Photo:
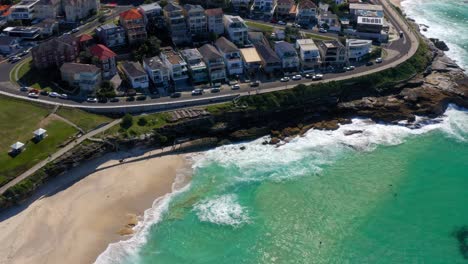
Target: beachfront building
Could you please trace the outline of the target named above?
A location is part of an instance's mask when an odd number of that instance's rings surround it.
[[[149,80],[148,76],[143,68],[139,62],[125,61],[121,64],[121,69],[125,76],[127,80],[129,85],[134,89],[147,89],[149,86]]]
[[[161,49],[161,56],[160,54],[161,59],[168,69],[171,78],[175,85],[176,90],[180,90],[188,87],[186,85],[189,79],[187,64],[186,62],[178,52],[174,51],[172,47],[165,47]]]
[[[372,42],[371,40],[351,39],[347,39],[346,42],[346,48],[348,56],[348,60],[351,62],[355,61],[359,61],[364,57],[370,53],[372,49]]]
[[[328,27],[328,30],[337,32],[341,31],[341,28],[340,21],[337,15],[334,14],[328,11],[327,12],[321,13],[319,16],[318,23],[320,27]]]
[[[116,57],[117,55],[111,50],[105,46],[101,44],[97,44],[97,45],[92,46],[89,50],[93,57],[96,58],[96,66],[97,66],[101,69],[102,73],[102,77],[105,79],[109,79],[113,77],[117,72],[116,61]]]
[[[215,45],[219,51],[222,55],[226,66],[228,75],[232,76],[241,75],[243,72],[243,64],[240,52],[236,45],[224,37],[220,37],[215,43]]]
[[[224,16],[223,11],[221,8],[215,8],[213,9],[206,9],[205,12],[206,17],[207,21],[207,28],[208,32],[211,32],[220,35],[224,34],[224,30],[223,17]]]
[[[64,63],[60,68],[61,77],[63,81],[67,83],[72,87],[79,88],[81,93],[85,94],[94,93],[99,86],[102,79],[101,74],[101,70],[96,66],[91,64],[71,63]]]
[[[120,14],[120,18],[119,16],[121,26],[123,27],[126,33],[127,39],[129,44],[132,45],[132,44],[144,42],[147,38],[146,26],[144,20],[143,16],[137,9],[133,8]]]
[[[79,52],[79,45],[77,40],[74,36],[68,35],[63,35],[63,36],[46,41],[41,43],[35,47],[31,50],[32,58],[34,66],[39,69],[43,69],[51,67],[60,67],[63,63],[68,62],[74,62],[78,56]]]
[[[281,61],[279,57],[277,55],[270,47],[267,43],[259,42],[255,44],[254,44],[257,51],[261,59],[261,67],[264,72],[268,74],[275,72],[281,71],[282,67]]]
[[[293,45],[290,43],[283,41],[279,41],[275,43],[275,51],[278,56],[281,60],[282,66],[283,71],[288,72],[294,72],[298,70],[300,66],[300,61],[296,51]]]
[[[35,14],[35,18],[40,19],[54,19],[58,17],[61,11],[61,0],[41,0],[35,5],[34,10]]]
[[[319,49],[315,43],[312,39],[299,39],[297,40],[296,41],[296,48],[298,49],[301,62],[301,67],[302,71],[308,71],[314,69],[314,68],[319,66],[321,62]]]
[[[248,42],[248,28],[243,19],[239,16],[237,16],[225,15],[223,19],[225,30],[230,40],[234,43],[239,46],[243,46],[247,44]]]
[[[37,27],[30,27],[18,26],[16,27],[8,27],[3,30],[3,33],[11,37],[15,37],[19,38],[23,40],[33,40],[37,39],[40,35],[41,34],[41,30]]]
[[[243,60],[244,64],[244,72],[247,74],[254,75],[259,71],[262,61],[255,47],[252,47],[248,48],[244,48],[240,49],[241,56]]]
[[[39,2],[39,0],[23,0],[18,3],[14,5],[9,9],[10,13],[10,16],[9,14],[11,20],[32,20],[36,18],[35,15],[35,7]]]
[[[95,32],[99,40],[99,42],[110,48],[122,46],[126,44],[126,41],[125,30],[123,27],[115,25],[114,23],[108,23],[110,24],[105,24],[100,26],[95,29]]]
[[[186,20],[184,16],[182,7],[170,1],[163,9],[164,16],[166,20],[166,24],[168,27],[172,41],[175,45],[179,45],[191,42],[191,39],[187,25]]]
[[[198,49],[202,55],[206,65],[207,65],[209,76],[210,81],[212,84],[217,83],[221,83],[226,81],[226,68],[223,57],[219,51],[212,45],[206,44]]]
[[[324,41],[320,41],[318,46],[319,48],[323,66],[333,65],[334,66],[341,66],[347,64],[347,59],[346,48],[342,43],[337,40],[326,40]]]
[[[160,94],[166,94],[170,83],[170,75],[168,67],[165,65],[159,57],[156,56],[151,58],[145,58],[143,61],[143,66],[152,83],[158,88]]]
[[[157,2],[152,3],[140,5],[138,9],[143,16],[146,24],[147,28],[151,28],[149,27],[153,26],[157,28],[161,28],[164,27],[165,22],[164,20],[162,8]]]
[[[309,27],[311,24],[317,20],[317,15],[318,13],[316,4],[310,0],[301,0],[297,6],[296,21],[296,23],[300,25],[305,27]]]
[[[182,56],[185,60],[188,66],[188,70],[192,83],[195,84],[205,83],[209,81],[208,75],[208,71],[206,65],[203,60],[203,58],[200,52],[196,49],[185,49],[180,52]]]
[[[192,35],[192,36],[199,35],[206,35],[208,29],[207,28],[207,21],[204,8],[200,5],[193,5],[187,4],[185,5],[184,6],[184,15],[185,15],[189,31]]]
[[[384,16],[383,7],[380,5],[375,5],[363,3],[350,3],[349,7],[350,11],[350,14],[354,20],[355,22],[359,16],[368,17],[372,17],[383,18]]]
[[[260,19],[269,20],[271,19],[274,13],[276,6],[276,0],[254,0],[252,5],[251,8],[251,14],[252,16]]]

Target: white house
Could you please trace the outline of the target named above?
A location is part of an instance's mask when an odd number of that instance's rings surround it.
[[[149,87],[149,79],[147,74],[143,68],[140,63],[137,62],[125,61],[122,64],[122,69],[129,83],[133,89],[145,89]]]
[[[376,5],[361,3],[352,3],[349,5],[350,13],[355,19],[359,16],[372,17],[378,17],[383,18],[384,16],[383,7],[380,5]]]
[[[195,49],[186,49],[181,51],[180,53],[187,63],[188,67],[188,70],[191,77],[192,83],[196,84],[205,83],[209,81],[207,67],[203,60],[203,57],[198,50],[194,48]]]
[[[24,0],[14,5],[10,8],[10,19],[13,20],[31,20],[35,18],[35,7],[39,2],[39,0]]]
[[[240,51],[235,44],[228,40],[224,37],[220,37],[215,43],[215,45],[222,55],[224,59],[228,74],[229,75],[241,75],[243,72],[242,57],[241,59]]]
[[[170,77],[169,70],[159,57],[155,56],[156,57],[149,58],[145,58],[143,61],[143,66],[146,72],[150,79],[156,87],[161,88],[164,92],[169,85]]]
[[[351,39],[347,39],[346,42],[346,48],[348,56],[349,61],[359,61],[363,58],[362,57],[370,53],[372,48],[372,42],[371,40]]]
[[[237,45],[238,45],[242,46],[247,44],[248,42],[248,28],[243,19],[239,16],[224,15],[223,19],[225,30],[231,41]]]
[[[166,66],[169,70],[170,77],[174,81],[176,85],[176,90],[178,85],[187,83],[189,78],[187,64],[180,54],[172,49],[172,47],[166,47],[161,49],[161,54],[160,56],[162,61]]]
[[[296,42],[296,47],[299,51],[299,56],[301,60],[301,64],[303,72],[304,71],[310,70],[313,68],[317,66],[321,63],[320,53],[319,49],[315,43],[312,39],[298,39]]]

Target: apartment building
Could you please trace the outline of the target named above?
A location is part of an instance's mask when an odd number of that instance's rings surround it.
[[[157,2],[141,5],[137,8],[144,17],[145,23],[148,28],[152,26],[154,26],[157,28],[163,28],[165,24],[162,8]]]
[[[244,45],[248,44],[248,28],[243,19],[239,16],[224,15],[223,19],[225,30],[230,40],[234,43],[239,46],[244,46]]]
[[[261,42],[256,42],[258,43],[254,44],[257,51],[261,59],[261,63],[262,69],[265,73],[272,74],[270,73],[281,71],[282,67],[281,59],[278,56],[271,48],[267,43]]]
[[[202,54],[205,64],[207,65],[209,76],[210,81],[212,84],[217,83],[221,83],[226,81],[226,68],[223,57],[219,51],[211,44],[205,44],[197,50]]]
[[[96,28],[95,32],[99,40],[99,42],[110,48],[115,47],[122,46],[126,44],[126,33],[124,28],[120,26],[118,26],[113,23],[109,23],[109,24],[102,25]]]
[[[317,20],[317,16],[318,12],[316,4],[310,0],[301,0],[297,6],[296,23],[300,24],[300,25],[308,27],[312,23]]]
[[[185,87],[184,85],[186,84],[189,78],[188,70],[186,61],[182,57],[178,52],[174,51],[172,47],[165,47],[161,48],[161,52],[160,56],[162,61],[166,66],[169,70],[170,77],[175,82],[176,90],[180,90],[179,86],[180,87]]]
[[[215,45],[223,57],[227,70],[227,74],[231,76],[240,75],[243,73],[243,64],[240,52],[236,45],[224,37],[219,37],[215,43]]]
[[[203,60],[203,57],[200,52],[196,49],[185,49],[180,52],[182,56],[185,60],[188,66],[189,75],[190,75],[192,83],[195,84],[205,83],[209,81],[207,68],[206,65]]]
[[[170,77],[169,69],[162,61],[159,57],[156,56],[151,58],[145,58],[143,61],[143,66],[152,83],[158,88],[161,88],[159,93],[163,94],[167,93],[167,88],[169,87]]]
[[[191,42],[191,39],[182,7],[170,1],[163,9],[164,16],[166,20],[166,24],[168,27],[172,40],[175,45],[185,44],[183,43]]]
[[[372,41],[370,40],[354,39],[347,39],[346,42],[346,49],[349,61],[359,61],[365,56],[371,52],[372,46]]]
[[[62,80],[68,83],[72,87],[79,88],[81,93],[94,93],[99,86],[101,82],[101,70],[96,66],[91,64],[69,63],[64,63],[60,68],[61,76]]]
[[[283,41],[279,41],[275,43],[275,51],[278,56],[281,60],[283,70],[286,72],[294,72],[298,70],[300,66],[300,61],[296,51],[293,45],[290,43]]]
[[[318,46],[320,51],[322,61],[322,65],[326,66],[329,65],[335,65],[339,66],[343,65],[347,63],[347,59],[346,48],[342,43],[336,40],[327,40],[323,41],[320,41]]]
[[[270,20],[273,16],[276,6],[277,3],[276,0],[254,0],[252,5],[251,8],[251,14],[252,16],[266,20]]]
[[[277,0],[276,11],[277,15],[282,16],[288,16],[291,9],[295,3],[294,0]]]
[[[97,13],[100,8],[100,0],[67,0],[62,2],[62,7],[67,21],[73,22],[77,22],[90,16]]]
[[[146,40],[147,36],[146,27],[143,16],[137,9],[131,9],[120,14],[120,25],[124,28],[129,44],[131,45],[135,43],[140,43]]]
[[[40,0],[35,6],[35,18],[40,19],[54,19],[61,14],[61,0]]]
[[[220,8],[216,8],[212,9],[206,9],[205,12],[206,17],[207,21],[207,28],[208,32],[213,32],[219,35],[225,34],[224,33],[223,15],[223,10]]]
[[[296,41],[296,49],[298,49],[301,63],[301,67],[303,71],[307,71],[319,66],[321,62],[320,54],[320,50],[312,39],[299,39],[297,40]]]
[[[60,67],[63,63],[68,62],[74,62],[79,54],[79,46],[78,42],[76,38],[70,35],[66,35],[56,38],[43,42],[31,50],[32,57],[33,63],[38,69],[43,69],[51,67]]]
[[[338,16],[328,11],[319,15],[318,24],[323,27],[326,24],[328,26],[328,30],[337,32],[341,31],[341,25]]]
[[[207,21],[204,8],[200,5],[193,5],[187,4],[185,5],[184,6],[184,13],[187,23],[189,32],[193,35],[191,36],[198,35],[205,35],[208,31],[207,25]]]
[[[39,2],[39,0],[23,0],[18,3],[10,7],[10,19],[13,20],[32,20],[36,18],[35,15],[35,7]]]
[[[102,77],[105,79],[109,79],[113,77],[117,72],[116,61],[116,57],[117,55],[111,50],[105,46],[101,44],[97,44],[97,45],[92,46],[89,50],[92,55],[98,60],[97,65],[101,70],[102,72]]]

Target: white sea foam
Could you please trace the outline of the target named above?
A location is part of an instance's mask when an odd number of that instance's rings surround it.
[[[397,125],[377,124],[368,119],[353,119],[351,124],[342,125],[335,131],[310,130],[304,136],[294,138],[287,144],[278,147],[270,145],[263,145],[262,142],[269,138],[262,138],[252,142],[222,146],[212,150],[190,156],[193,162],[194,169],[201,168],[214,162],[222,166],[236,166],[243,172],[233,177],[231,184],[237,184],[244,181],[263,181],[267,180],[278,181],[286,180],[316,172],[319,173],[323,164],[329,164],[349,151],[371,151],[380,145],[397,145],[402,143],[409,137],[420,135],[433,131],[441,131],[457,140],[464,142],[468,141],[468,111],[450,105],[444,115],[436,119],[430,119],[419,117],[409,128],[405,121]],[[171,200],[177,194],[188,190],[188,185],[154,201],[153,207],[145,211],[144,218],[135,228],[135,235],[128,240],[111,244],[98,258],[95,263],[100,264],[120,263],[129,256],[136,257],[138,249],[147,242],[146,238],[150,227],[161,220],[162,213],[166,211]],[[251,221],[248,210],[240,204],[236,195],[228,193],[211,197],[196,204],[193,209],[201,221],[224,225],[238,226],[243,224],[247,224]],[[259,178],[250,178],[245,175],[264,175]],[[360,132],[350,135],[346,135],[348,131]],[[241,150],[240,146],[246,146],[245,150]],[[287,166],[294,162],[298,162],[293,166]],[[132,259],[133,264],[139,261]]]
[[[247,209],[239,204],[236,194],[227,194],[213,197],[202,201],[196,204],[193,209],[196,213],[200,221],[204,222],[208,222],[220,225],[238,226],[249,222],[250,220],[248,214]]]

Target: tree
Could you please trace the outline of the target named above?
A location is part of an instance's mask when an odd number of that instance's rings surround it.
[[[127,129],[131,127],[133,124],[133,117],[129,114],[127,113],[122,119],[122,123],[121,121],[120,125],[123,129]]]
[[[115,97],[116,95],[115,91],[112,85],[109,81],[106,80],[102,82],[96,93],[96,96],[98,99],[111,98]]]
[[[151,57],[158,56],[160,53],[160,44],[161,42],[157,37],[151,36],[144,42],[140,44],[133,49],[132,53],[134,60],[139,61],[140,61],[145,57]]]
[[[93,57],[91,53],[88,49],[85,50],[79,53],[79,59],[80,63],[88,64],[92,63],[92,59]]]
[[[141,119],[140,117],[137,124],[140,126],[146,126],[148,123],[147,119],[145,117],[141,117]]]

